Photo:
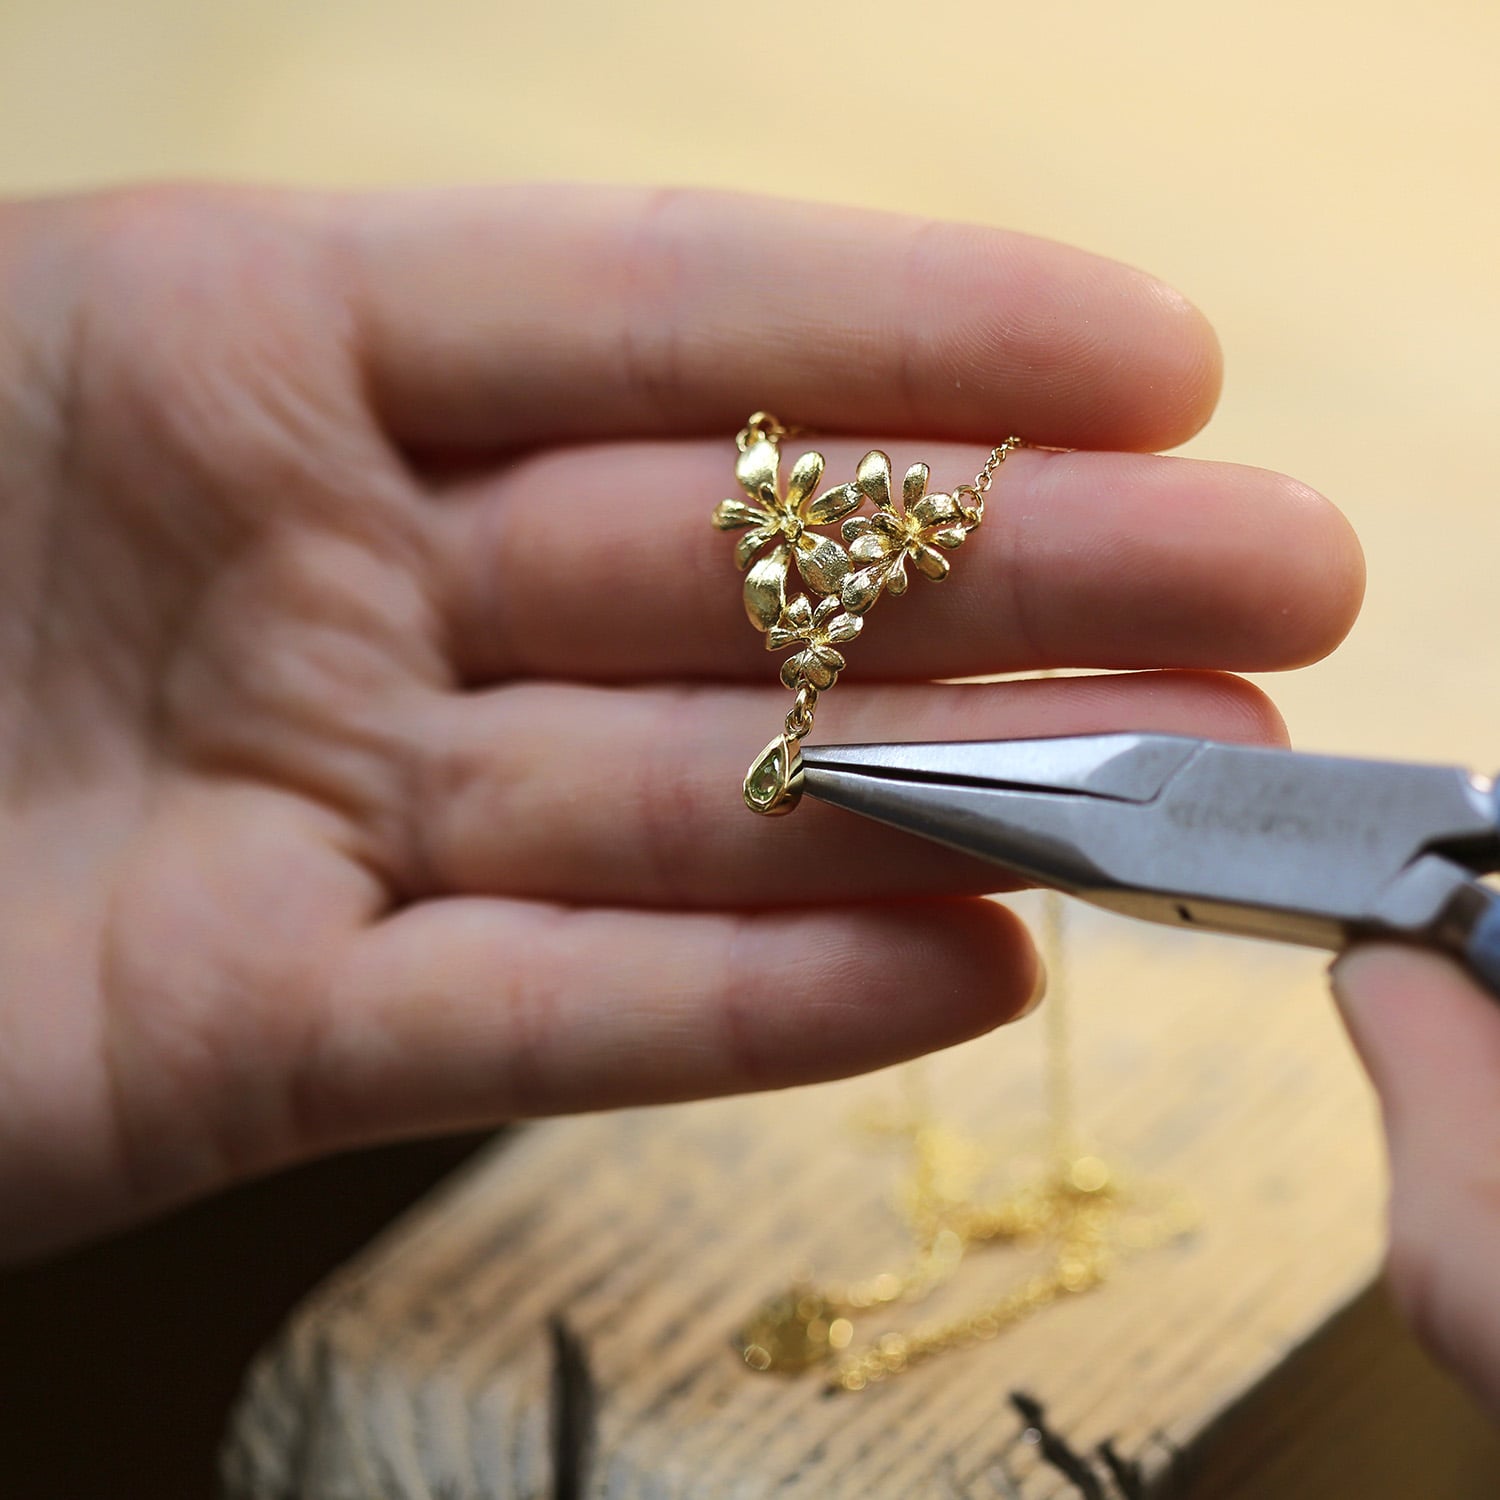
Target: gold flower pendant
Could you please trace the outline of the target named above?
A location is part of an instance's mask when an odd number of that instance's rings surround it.
[[[811,730],[819,694],[834,686],[847,663],[839,648],[861,634],[865,615],[884,594],[903,595],[908,587],[908,563],[929,580],[942,581],[950,570],[949,557],[984,520],[984,497],[998,468],[1022,441],[1012,436],[996,447],[973,483],[958,486],[953,492],[928,494],[929,466],[915,463],[903,477],[899,507],[893,494],[891,462],[879,449],[865,454],[852,481],[818,492],[826,464],[821,453],[805,452],[795,461],[783,492],[781,485],[781,443],[791,432],[766,412],[756,412],[737,437],[736,477],[746,498],[724,499],[712,514],[715,528],[745,531],[735,546],[736,565],[745,573],[743,599],[747,615],[773,653],[795,648],[781,665],[781,680],[796,696],[781,731],[753,761],[743,783],[744,802],[755,813],[778,816],[795,808],[803,790],[799,744]],[[787,593],[793,569],[806,592]],[[817,530],[840,524],[840,540]]]

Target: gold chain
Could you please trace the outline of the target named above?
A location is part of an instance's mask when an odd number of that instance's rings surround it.
[[[973,1185],[985,1155],[976,1142],[934,1123],[925,1106],[914,1109],[899,1133],[907,1137],[912,1160],[900,1196],[900,1214],[918,1249],[907,1267],[846,1284],[798,1285],[762,1305],[738,1333],[737,1345],[748,1369],[792,1375],[820,1365],[829,1388],[854,1392],[896,1376],[935,1356],[986,1341],[1060,1300],[1090,1291],[1106,1280],[1123,1254],[1142,1252],[1176,1239],[1196,1225],[1196,1211],[1181,1197],[1129,1191],[1101,1158],[1081,1150],[1073,1115],[1067,1007],[1058,980],[1062,973],[1060,896],[1044,892],[1043,948],[1050,975],[1046,1039],[1051,1162],[1036,1178],[991,1201],[976,1198]],[[993,1243],[1038,1247],[1046,1254],[1043,1266],[1000,1297],[952,1319],[881,1333],[856,1350],[857,1321],[874,1309],[917,1303],[956,1275],[970,1248]]]
[[[965,523],[970,530],[977,528],[984,520],[984,500],[993,482],[998,469],[1017,448],[1027,446],[1018,438],[1011,436],[993,448],[972,484],[958,486],[954,492],[955,498],[971,496],[971,503],[964,508]]]

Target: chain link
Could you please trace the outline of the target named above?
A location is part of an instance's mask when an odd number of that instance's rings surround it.
[[[1012,435],[994,447],[972,483],[957,486],[952,495],[963,507],[964,525],[971,530],[982,524],[985,512],[985,497],[993,483],[998,469],[1015,450],[1027,446],[1022,438]]]
[[[811,731],[819,695],[818,689],[809,683],[803,683],[797,691],[793,706],[786,716],[784,723],[785,734],[789,739],[800,740],[806,737]]]
[[[752,413],[746,425],[736,435],[736,446],[740,452],[746,452],[755,442],[766,441],[775,444],[788,437],[797,435],[800,430],[783,424],[772,414],[763,410]]]

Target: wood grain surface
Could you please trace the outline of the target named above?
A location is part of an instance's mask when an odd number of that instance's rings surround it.
[[[1106,1442],[1145,1495],[1188,1494],[1234,1411],[1367,1289],[1378,1265],[1380,1184],[1368,1098],[1327,1003],[1316,958],[1246,945],[1149,935],[1091,913],[1078,923],[1079,1084],[1093,1138],[1136,1175],[1187,1190],[1201,1205],[1202,1229],[1185,1242],[1130,1260],[1105,1287],[1044,1312],[988,1345],[947,1355],[869,1392],[824,1397],[816,1376],[783,1379],[746,1372],[728,1344],[738,1320],[806,1263],[824,1275],[866,1274],[900,1261],[906,1241],[891,1202],[899,1165],[860,1128],[861,1109],[902,1098],[893,1075],[786,1094],[536,1125],[502,1145],[317,1294],[252,1374],[225,1458],[231,1500],[513,1496],[706,1497],[1088,1496],[1064,1452],[1096,1479],[1099,1497],[1125,1495],[1099,1455]],[[1002,1162],[1035,1152],[1040,1111],[1037,1023],[1029,1022],[926,1063],[943,1117],[986,1137]],[[942,1314],[1000,1294],[1027,1266],[1022,1252],[982,1249],[926,1311]],[[1310,1428],[1306,1398],[1260,1423],[1266,1462]],[[1486,1488],[1431,1489],[1427,1500],[1475,1500],[1500,1488],[1500,1453],[1485,1432],[1476,1459]],[[1402,1385],[1415,1411],[1432,1375],[1411,1377]],[[1435,1406],[1463,1413],[1462,1399],[1445,1391]],[[1400,1408],[1379,1419],[1400,1430]]]

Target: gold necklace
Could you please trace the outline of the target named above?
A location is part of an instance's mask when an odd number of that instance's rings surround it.
[[[1061,897],[1046,891],[1044,902],[1044,949],[1054,982],[1048,992],[1046,1038],[1050,1161],[1034,1178],[990,1200],[975,1196],[972,1185],[986,1154],[978,1142],[935,1122],[925,1105],[912,1110],[894,1133],[905,1138],[910,1163],[898,1197],[900,1214],[916,1250],[907,1265],[844,1284],[798,1284],[762,1304],[737,1333],[735,1343],[749,1370],[793,1375],[820,1366],[828,1388],[853,1392],[896,1376],[938,1355],[989,1340],[1050,1305],[1101,1286],[1122,1257],[1166,1244],[1196,1227],[1197,1211],[1182,1197],[1127,1186],[1101,1157],[1081,1150],[1074,1117],[1066,998],[1055,979],[1062,973],[1060,933]],[[1006,1293],[955,1318],[884,1331],[856,1346],[860,1325],[872,1311],[916,1304],[956,1275],[970,1251],[987,1243],[1039,1248],[1044,1264]]]
[[[1121,1254],[1163,1244],[1189,1230],[1197,1217],[1184,1201],[1168,1199],[1155,1207],[1123,1185],[1105,1161],[1080,1147],[1075,1117],[1063,975],[1060,896],[1043,894],[1045,960],[1052,978],[1046,1037],[1050,1161],[1037,1177],[987,1202],[974,1196],[978,1143],[938,1125],[925,1107],[912,1111],[896,1134],[904,1138],[911,1163],[900,1195],[901,1215],[916,1247],[908,1265],[843,1285],[798,1284],[762,1305],[739,1332],[736,1343],[748,1369],[791,1374],[822,1365],[829,1387],[856,1392],[940,1354],[986,1340],[1065,1297],[1089,1291],[1105,1281]],[[764,411],[755,413],[737,436],[736,475],[747,498],[726,500],[712,514],[716,528],[745,531],[736,548],[746,612],[772,652],[797,647],[781,666],[781,682],[796,694],[781,731],[757,756],[744,779],[744,801],[763,816],[790,813],[801,796],[799,742],[810,733],[820,693],[832,687],[847,663],[838,648],[861,632],[865,615],[883,594],[906,593],[908,564],[934,582],[948,576],[948,557],[984,520],[985,498],[1000,467],[1023,441],[1011,435],[994,447],[972,483],[929,495],[926,464],[907,469],[896,506],[888,457],[876,449],[864,456],[852,481],[817,494],[825,463],[816,451],[798,457],[782,492],[779,444],[795,432]],[[877,1309],[916,1303],[954,1277],[972,1247],[998,1243],[1041,1247],[1045,1263],[1005,1295],[954,1319],[885,1332],[856,1349],[856,1320]],[[810,593],[787,597],[793,569]],[[842,544],[817,529],[841,523]],[[856,514],[868,501],[872,515]]]
[[[783,489],[780,473],[782,439],[795,434],[769,413],[758,410],[737,435],[736,475],[745,496],[722,501],[711,516],[717,529],[744,531],[735,548],[736,565],[744,572],[743,599],[750,622],[765,635],[768,651],[797,650],[782,663],[781,681],[796,694],[781,731],[753,761],[742,785],[746,806],[761,815],[790,813],[802,794],[797,746],[811,731],[820,693],[833,687],[846,663],[838,647],[860,635],[866,614],[884,594],[903,595],[909,586],[907,567],[937,582],[949,574],[949,557],[984,520],[985,498],[1004,459],[1024,443],[1012,435],[993,448],[973,483],[959,485],[950,493],[928,493],[929,466],[915,463],[905,473],[897,506],[888,456],[874,449],[859,462],[854,480],[817,493],[826,466],[821,454],[810,451],[797,458]],[[788,595],[793,572],[809,592]],[[818,529],[840,524],[842,542]],[[872,514],[857,514],[868,503]]]

